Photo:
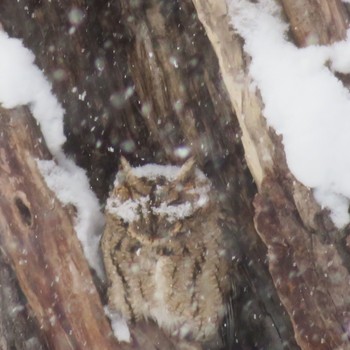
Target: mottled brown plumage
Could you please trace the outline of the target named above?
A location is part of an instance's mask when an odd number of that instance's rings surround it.
[[[227,254],[224,239],[218,223],[219,212],[217,208],[216,197],[209,180],[196,167],[193,159],[188,160],[181,168],[149,165],[132,169],[124,158],[114,186],[106,207],[106,227],[101,243],[106,272],[109,282],[108,296],[110,308],[120,311],[128,320],[138,320],[142,318],[152,318],[161,327],[172,334],[205,342],[209,341],[218,336],[218,329],[225,313],[225,304],[230,285]]]

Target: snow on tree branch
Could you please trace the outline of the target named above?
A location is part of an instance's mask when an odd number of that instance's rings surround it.
[[[0,31],[0,102],[4,108],[12,108],[23,105],[28,105],[34,117],[40,126],[48,147],[56,161],[38,160],[38,165],[50,189],[54,191],[59,199],[65,204],[72,203],[77,209],[77,217],[75,221],[75,230],[83,246],[84,252],[89,263],[102,278],[103,271],[98,251],[98,244],[104,223],[97,198],[91,190],[85,172],[63,154],[62,147],[66,139],[63,130],[63,122],[64,110],[51,91],[51,86],[40,69],[34,63],[35,58],[31,51],[24,47],[21,40],[9,37],[6,33]]]
[[[305,48],[298,48],[287,40],[288,25],[281,20],[280,9],[274,0],[266,0],[253,3],[246,0],[227,0],[230,9],[231,21],[234,27],[244,39],[246,52],[252,57],[250,72],[260,91],[265,106],[263,112],[269,125],[282,135],[288,166],[299,181],[314,190],[315,196],[321,205],[330,209],[333,221],[339,227],[346,225],[350,218],[348,212],[350,193],[350,159],[347,154],[350,147],[350,93],[333,72],[350,73],[350,39],[327,46],[311,45],[318,40],[312,37],[308,38],[309,46]]]

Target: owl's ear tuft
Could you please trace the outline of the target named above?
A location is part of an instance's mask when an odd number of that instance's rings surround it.
[[[130,188],[135,189],[138,193],[143,194],[147,194],[149,190],[149,189],[143,181],[133,173],[132,168],[130,164],[126,159],[125,157],[121,156],[120,161],[120,165],[118,175],[121,184],[122,183],[126,182],[130,187]]]
[[[130,164],[125,157],[121,156],[120,159],[120,163],[119,170],[117,175],[120,183],[124,183],[125,181],[130,182],[135,182],[134,180],[134,176],[132,173],[132,168]]]
[[[191,178],[195,175],[196,163],[195,158],[193,157],[191,157],[183,164],[176,178],[176,181],[181,182],[185,182]]]
[[[126,173],[132,172],[131,171],[132,168],[130,164],[124,156],[121,156],[120,159],[120,164],[119,171],[122,171]]]

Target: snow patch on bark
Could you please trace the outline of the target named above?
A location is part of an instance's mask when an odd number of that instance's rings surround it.
[[[273,127],[277,133],[283,135],[283,142],[289,167],[298,180],[315,191],[316,198],[321,205],[330,209],[333,221],[339,227],[346,225],[350,219],[348,211],[350,194],[350,160],[348,153],[350,146],[350,93],[333,72],[350,73],[350,30],[347,40],[328,46],[311,45],[305,48],[298,48],[287,40],[288,25],[282,21],[280,8],[274,0],[259,1],[255,3],[244,0],[227,0],[232,25],[244,39],[244,49],[252,58],[250,73],[259,89],[265,106],[263,112],[269,125]]]
[[[129,329],[125,319],[117,312],[112,311],[108,306],[105,306],[104,309],[106,315],[110,320],[112,329],[117,339],[122,342],[130,342],[131,340],[130,330]]]
[[[67,204],[72,203],[77,209],[77,216],[75,222],[75,227],[78,237],[82,243],[85,255],[91,267],[95,269],[99,276],[103,277],[103,271],[98,251],[98,243],[104,224],[104,219],[101,213],[98,201],[95,195],[91,190],[85,172],[63,154],[62,146],[66,140],[63,130],[63,124],[64,110],[52,92],[51,86],[41,70],[34,63],[35,57],[31,51],[24,47],[21,40],[9,37],[5,32],[0,31],[0,103],[5,108],[13,108],[17,106],[28,105],[34,117],[39,124],[47,145],[54,158],[54,161],[38,160],[38,166],[42,173],[49,188],[54,191],[62,203]]]

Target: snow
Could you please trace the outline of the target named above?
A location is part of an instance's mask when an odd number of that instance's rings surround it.
[[[99,217],[99,205],[92,191],[89,190],[89,184],[85,172],[80,168],[76,167],[74,163],[69,159],[65,159],[63,167],[61,162],[58,166],[54,160],[37,160],[37,165],[48,186],[56,195],[61,202],[65,204],[73,204],[78,210],[78,214],[75,220],[75,228],[78,237],[84,249],[84,252],[89,261],[90,265],[94,268],[100,277],[103,278],[102,261],[98,250],[100,237],[97,233],[102,232],[103,226],[103,222],[100,217],[96,221],[96,213]]]
[[[85,171],[64,155],[62,147],[66,139],[63,130],[63,122],[64,110],[51,91],[51,86],[41,71],[34,63],[35,58],[31,51],[24,47],[21,40],[9,37],[5,32],[0,31],[0,104],[5,108],[12,108],[23,105],[28,105],[34,117],[39,124],[47,145],[55,160],[37,160],[37,164],[49,188],[54,191],[58,199],[64,204],[73,204],[77,210],[77,215],[75,219],[75,229],[79,239],[82,244],[85,255],[91,267],[95,269],[100,278],[104,280],[104,275],[101,258],[99,251],[99,241],[104,225],[104,218],[100,210],[98,200],[90,187]],[[130,341],[130,334],[126,321],[119,315],[105,310],[107,315],[111,320],[112,329],[117,338],[121,341]]]
[[[0,59],[0,102],[4,108],[12,108],[22,105],[29,105],[32,113],[40,124],[43,133],[48,147],[52,154],[59,152],[66,139],[63,132],[63,117],[64,111],[51,91],[51,87],[41,71],[34,64],[34,56],[31,51],[23,47],[22,42],[17,39],[11,38],[4,32],[0,31],[0,48],[1,52]]]
[[[150,196],[146,195],[136,199],[129,199],[122,201],[116,196],[112,196],[107,200],[106,209],[108,212],[119,217],[125,222],[130,223],[140,219],[139,213],[141,209],[143,216],[147,216],[150,208],[156,215],[164,216],[168,222],[173,223],[177,220],[180,220],[193,214],[194,211],[205,206],[209,199],[208,194],[210,190],[209,180],[205,176],[199,169],[196,169],[195,173],[197,186],[187,192],[198,196],[198,200],[193,203],[188,201],[183,203],[172,205],[166,202],[161,203],[160,206],[153,206],[149,208],[148,204],[150,200]],[[165,177],[169,182],[175,180],[182,167],[167,165],[148,164],[143,166],[132,168],[132,174],[140,178],[142,177],[154,180],[159,177]],[[114,183],[114,187],[120,186],[118,173]],[[162,186],[157,185],[156,191],[162,191]]]
[[[188,157],[191,151],[191,149],[189,147],[185,146],[180,146],[174,150],[174,155],[181,159],[184,159]]]
[[[160,215],[164,215],[166,216],[168,221],[172,223],[173,223],[178,220],[183,218],[188,217],[194,212],[194,208],[192,206],[190,202],[186,202],[178,205],[169,205],[166,203],[161,203],[161,205],[157,208],[152,208],[155,213]]]
[[[157,178],[158,177],[163,176],[170,181],[174,180],[178,174],[178,173],[181,168],[177,166],[163,166],[155,164],[148,164],[143,166],[137,167],[132,169],[132,172],[135,176],[140,177],[145,177],[153,180]]]
[[[348,153],[350,146],[350,93],[334,75],[334,71],[345,73],[350,73],[350,30],[347,40],[328,46],[318,46],[314,45],[300,49],[287,40],[288,25],[281,19],[279,6],[272,0],[259,1],[255,4],[245,0],[227,0],[233,26],[245,40],[245,50],[252,58],[250,73],[260,91],[265,106],[263,112],[269,125],[273,127],[277,133],[283,135],[283,142],[289,167],[298,180],[314,190],[315,197],[322,206],[330,209],[333,221],[339,227],[346,225],[350,220],[348,212],[350,193],[350,160]]]
[[[149,164],[133,168],[132,169],[132,174],[139,178],[144,177],[153,180],[159,177],[163,176],[169,181],[175,180],[179,173],[181,167],[177,166],[168,165]],[[198,180],[207,180],[204,174],[199,169],[195,169],[195,175]]]
[[[113,311],[107,306],[105,306],[104,309],[106,316],[110,319],[111,323],[111,326],[115,336],[121,342],[130,342],[131,340],[130,332],[127,324],[124,318],[118,313]]]
[[[98,200],[90,188],[85,172],[65,156],[62,150],[62,146],[66,139],[63,130],[63,122],[64,110],[51,91],[51,86],[41,71],[34,63],[35,58],[31,51],[24,47],[21,40],[9,37],[5,32],[0,31],[0,103],[5,108],[12,108],[23,105],[28,105],[35,119],[39,123],[47,145],[55,160],[53,161],[38,160],[37,164],[42,173],[49,188],[54,191],[62,203],[67,204],[72,203],[77,209],[77,217],[75,221],[75,228],[77,235],[83,246],[84,252],[91,267],[103,278],[103,271],[98,251],[98,241],[104,225],[104,220],[100,210]]]
[[[118,197],[114,198],[111,197],[107,200],[106,209],[109,212],[121,218],[124,222],[129,223],[139,220],[138,208],[141,208],[144,213],[147,211],[146,204],[148,200],[149,202],[149,198],[150,197],[146,196],[139,199],[132,200],[134,199],[129,199],[124,202],[120,201]]]

